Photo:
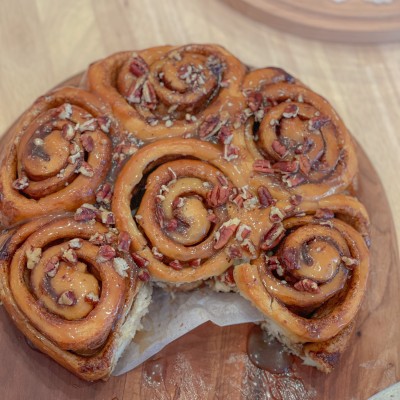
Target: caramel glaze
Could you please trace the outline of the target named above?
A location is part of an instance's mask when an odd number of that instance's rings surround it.
[[[247,351],[250,361],[256,366],[271,373],[287,373],[292,365],[292,357],[282,345],[275,339],[268,335],[268,333],[263,330],[257,325],[250,330],[247,341]]]

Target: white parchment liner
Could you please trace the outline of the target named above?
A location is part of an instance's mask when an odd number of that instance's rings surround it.
[[[203,288],[190,292],[180,292],[172,294],[161,289],[154,288],[152,300],[149,311],[142,321],[143,329],[137,333],[134,339],[125,351],[114,370],[113,375],[121,375],[136,367],[157,353],[168,344],[204,323],[210,321],[219,326],[226,326],[259,321],[263,320],[262,314],[246,300],[236,293],[217,293],[208,288]]]

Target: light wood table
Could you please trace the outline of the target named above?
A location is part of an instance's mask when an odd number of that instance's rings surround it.
[[[317,92],[323,94],[334,106],[365,151],[380,176],[391,206],[396,230],[400,229],[400,54],[400,44],[361,46],[327,43],[316,40],[303,39],[276,31],[253,21],[229,8],[225,3],[215,0],[130,0],[111,1],[107,0],[63,0],[1,0],[0,7],[0,133],[4,132],[37,97],[64,80],[85,69],[90,62],[120,50],[139,49],[161,44],[182,44],[190,42],[210,42],[222,44],[247,64],[255,66],[280,66],[299,78]]]

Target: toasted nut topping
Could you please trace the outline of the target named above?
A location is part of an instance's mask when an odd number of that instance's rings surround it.
[[[75,295],[73,291],[64,291],[59,297],[57,302],[59,305],[72,306],[75,304],[76,304],[77,300]]]
[[[38,264],[41,258],[42,253],[42,249],[40,248],[34,248],[32,247],[26,251],[27,263],[27,268],[31,270]]]
[[[116,272],[122,277],[128,277],[128,273],[126,272],[129,268],[128,264],[127,263],[123,258],[117,257],[113,259],[113,266]]]

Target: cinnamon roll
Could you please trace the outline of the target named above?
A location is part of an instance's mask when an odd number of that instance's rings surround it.
[[[109,376],[120,355],[133,336],[150,301],[150,290],[138,277],[137,269],[125,247],[121,245],[121,234],[117,235],[114,230],[94,220],[88,221],[81,219],[78,212],[75,216],[52,216],[34,220],[24,225],[6,232],[0,237],[0,278],[1,300],[16,325],[35,346],[82,379],[89,380],[105,379]]]
[[[296,194],[311,199],[317,199],[327,195],[342,192],[351,186],[357,172],[357,159],[351,137],[343,122],[329,103],[286,72],[277,68],[266,68],[253,71],[246,75],[243,85],[243,91],[247,99],[247,108],[244,113],[248,118],[241,136],[235,137],[234,142],[241,150],[246,152],[252,164],[254,175],[254,184],[267,184],[275,197],[282,198]]]
[[[259,217],[258,197],[246,189],[246,177],[227,160],[217,145],[193,139],[181,139],[176,138],[162,140],[144,147],[132,156],[120,173],[116,182],[112,208],[116,218],[116,226],[130,234],[132,250],[136,255],[138,264],[147,266],[154,280],[178,284],[200,281],[210,277],[219,275],[231,266],[237,253],[246,258],[255,256],[256,250],[254,244],[257,240],[263,224]]]
[[[271,209],[270,217],[273,221],[262,239],[260,246],[263,251],[259,257],[252,262],[235,267],[234,273],[235,281],[241,294],[252,302],[266,317],[265,327],[297,355],[326,372],[331,370],[348,341],[348,336],[365,293],[369,267],[368,237],[368,219],[365,209],[356,199],[341,195],[336,195],[317,202],[302,202],[295,207],[284,201],[278,203]],[[282,218],[271,218],[271,215],[278,215],[278,209]]]
[[[241,92],[241,85],[245,72],[245,66],[224,48],[214,45],[196,45],[178,47],[168,46],[152,48],[136,52],[124,52],[115,54],[90,66],[87,75],[87,86],[112,107],[115,116],[126,130],[142,140],[152,140],[167,137],[200,134],[206,135],[205,131],[212,125],[214,130],[219,123],[231,123],[240,114],[244,99]]]
[[[108,132],[112,129],[110,116],[107,108],[92,94],[80,89],[68,87],[57,90],[39,98],[21,118],[10,133],[10,138],[4,149],[0,173],[0,225],[9,226],[20,221],[58,211],[73,211],[83,203],[95,201],[95,191],[105,178],[110,168],[112,148]]]

